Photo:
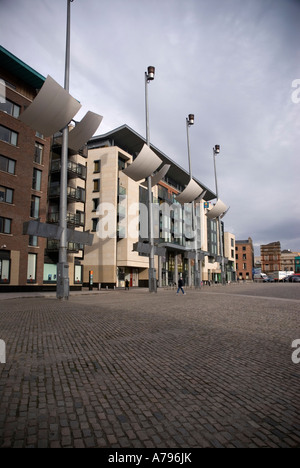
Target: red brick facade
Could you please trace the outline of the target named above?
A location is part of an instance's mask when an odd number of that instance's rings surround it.
[[[3,162],[8,158],[16,162],[14,174],[0,169],[0,186],[13,190],[12,204],[0,200],[0,217],[10,219],[11,221],[9,233],[0,232],[0,258],[10,258],[10,270],[9,279],[0,280],[0,287],[7,284],[12,285],[26,285],[31,282],[27,276],[28,258],[29,253],[37,254],[36,277],[31,281],[35,284],[43,284],[43,276],[44,251],[47,239],[38,238],[36,246],[29,246],[29,235],[23,235],[23,223],[30,220],[32,197],[33,195],[39,198],[39,216],[41,221],[45,222],[47,213],[47,194],[49,163],[50,140],[38,137],[34,131],[21,122],[18,118],[0,110],[0,125],[17,133],[17,144],[12,144],[0,139],[0,153]],[[12,75],[0,67],[0,79],[9,83],[6,87],[6,99],[20,107],[20,113],[29,105],[36,95],[36,89]],[[36,143],[43,146],[43,157],[41,163],[35,162],[35,151]],[[40,171],[37,176],[41,177],[39,190],[33,190],[33,174],[34,168]]]

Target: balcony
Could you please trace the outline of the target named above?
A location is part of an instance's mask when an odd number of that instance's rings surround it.
[[[48,239],[47,244],[47,248],[45,249],[49,252],[58,252],[59,250],[60,243],[58,240]],[[77,253],[80,251],[78,250],[83,250],[83,244],[76,243],[72,242],[69,242],[67,246],[67,249],[68,253]]]
[[[71,178],[81,178],[82,180],[86,180],[86,172],[87,174],[86,166],[83,165],[72,161],[68,161],[68,177]],[[60,173],[61,169],[61,162],[58,158],[57,160],[53,160],[51,164],[51,174]]]
[[[85,222],[84,213],[82,212],[72,213],[68,212],[67,215],[67,225],[70,227],[84,227]],[[59,222],[59,212],[49,213],[47,220],[49,223],[58,224]]]
[[[85,203],[85,191],[83,188],[79,187],[73,187],[67,186],[67,198],[68,202],[80,202]],[[59,198],[60,196],[60,186],[58,185],[52,185],[54,186],[50,186],[49,193],[49,198],[52,199]]]

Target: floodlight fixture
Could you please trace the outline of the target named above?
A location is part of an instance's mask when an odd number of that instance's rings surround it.
[[[147,82],[154,80],[155,74],[155,67],[153,66],[149,66],[146,73]]]

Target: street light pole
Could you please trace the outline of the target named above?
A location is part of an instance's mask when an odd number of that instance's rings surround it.
[[[156,273],[154,266],[154,250],[153,227],[152,197],[152,186],[151,175],[147,178],[148,198],[148,238],[150,247],[149,266],[149,292],[157,292]],[[149,66],[145,75],[145,99],[146,121],[146,144],[150,149],[150,142],[149,119],[148,91],[148,86],[150,82],[154,80],[155,72],[155,67]]]
[[[221,220],[220,216],[217,217],[218,221],[219,239],[220,247],[221,267],[221,281],[224,286],[226,283],[225,279],[224,262],[223,241],[222,237]],[[217,178],[216,165],[216,161],[215,156],[220,153],[220,145],[216,145],[213,149],[214,170],[215,175],[216,195],[217,201],[218,199],[218,189]]]
[[[59,262],[57,266],[57,289],[56,294],[58,299],[67,300],[69,299],[69,267],[67,259],[67,179],[68,157],[68,134],[69,130],[68,125],[63,129],[62,136],[61,167],[60,190],[60,199],[59,224],[61,231],[59,254]],[[66,39],[65,67],[64,90],[69,91],[70,54],[70,4],[74,0],[67,0],[67,16]]]
[[[194,284],[196,289],[200,289],[200,282],[198,253],[197,236],[197,215],[195,202],[193,200],[192,205],[192,227],[194,234],[195,232],[194,239],[195,254],[195,258],[194,275],[195,273]],[[190,181],[192,178],[192,170],[190,150],[189,129],[190,126],[194,125],[194,114],[189,114],[186,119],[187,139],[188,155],[189,167]]]

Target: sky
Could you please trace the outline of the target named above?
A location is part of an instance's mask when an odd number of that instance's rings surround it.
[[[195,114],[195,124],[189,129],[192,175],[215,192],[213,146],[220,144],[220,153],[216,158],[217,179],[219,196],[230,209],[223,219],[226,231],[232,232],[238,240],[252,238],[258,256],[260,245],[280,240],[282,249],[300,250],[300,209],[299,205],[300,163],[300,0],[74,0],[71,4],[70,94],[80,101],[83,106],[74,119],[79,120],[90,110],[103,116],[103,120],[95,134],[99,135],[126,124],[145,138],[145,72],[150,65],[155,67],[155,79],[148,86],[149,101],[150,139],[153,144],[178,164],[188,170],[186,119],[189,114]],[[67,0],[0,0],[0,44],[45,77],[49,75],[64,87]]]

